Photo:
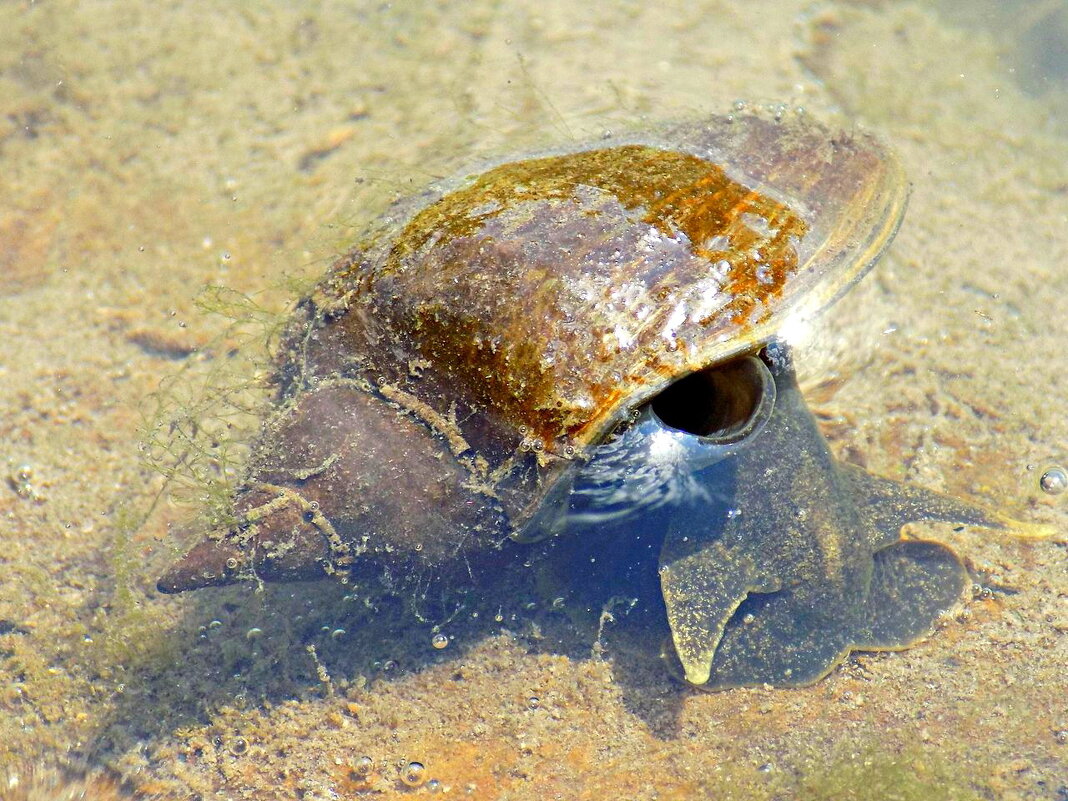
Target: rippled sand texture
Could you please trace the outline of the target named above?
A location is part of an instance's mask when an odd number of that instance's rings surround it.
[[[936,532],[971,561],[978,588],[930,641],[902,654],[858,655],[813,688],[700,694],[683,689],[611,632],[593,645],[527,592],[497,587],[442,626],[452,642],[434,649],[431,629],[455,611],[437,608],[425,622],[366,607],[331,584],[209,591],[166,599],[154,591],[155,576],[191,538],[189,505],[157,493],[164,479],[139,461],[139,428],[156,413],[148,395],[176,371],[191,386],[212,373],[238,385],[250,369],[223,317],[203,314],[193,301],[207,284],[254,295],[268,328],[300,283],[316,277],[374,213],[470,156],[592,136],[620,125],[725,110],[736,100],[787,102],[823,116],[840,113],[884,134],[900,151],[914,186],[909,214],[889,257],[812,332],[798,359],[836,452],[874,471],[1066,527],[1068,500],[1038,491],[1043,466],[1068,462],[1065,337],[1068,302],[1068,63],[1068,12],[1058,3],[779,3],[499,3],[287,4],[6,3],[0,6],[0,471],[0,767],[21,780],[0,785],[0,799],[86,791],[82,797],[328,798],[440,793],[482,799],[609,798],[864,798],[886,786],[903,798],[1056,799],[1068,794],[1068,583],[1064,545],[993,541],[974,531]],[[56,768],[94,771],[64,790]]]

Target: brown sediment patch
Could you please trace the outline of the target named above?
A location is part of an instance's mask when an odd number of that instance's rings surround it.
[[[56,265],[50,262],[54,252],[53,239],[57,224],[56,213],[48,191],[40,191],[22,200],[16,208],[0,209],[0,296],[15,294],[38,286],[46,282],[55,270]]]

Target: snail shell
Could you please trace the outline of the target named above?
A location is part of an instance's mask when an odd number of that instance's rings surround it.
[[[277,410],[267,423],[234,505],[242,525],[203,540],[159,581],[160,590],[173,592],[233,581],[254,574],[269,581],[346,575],[363,557],[407,569],[488,555],[506,538],[531,541],[566,528],[565,508],[572,485],[606,437],[645,403],[681,378],[758,349],[788,322],[810,318],[848,288],[875,261],[896,231],[908,190],[899,163],[870,135],[832,130],[798,115],[780,119],[738,114],[653,132],[631,134],[490,167],[478,174],[462,176],[392,209],[377,229],[336,262],[314,291],[298,304],[279,352]]]

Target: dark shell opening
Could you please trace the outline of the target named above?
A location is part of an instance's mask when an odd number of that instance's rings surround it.
[[[710,440],[718,444],[732,444],[749,437],[770,413],[775,397],[774,382],[762,364],[756,358],[745,358],[690,374],[669,386],[651,401],[652,411],[666,426]]]

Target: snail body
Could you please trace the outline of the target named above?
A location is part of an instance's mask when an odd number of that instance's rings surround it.
[[[714,526],[692,536],[694,499],[721,492],[722,473],[762,440],[775,453],[787,447],[793,418],[807,414],[801,401],[775,404],[779,395],[795,396],[786,351],[774,338],[786,325],[813,317],[861,277],[889,243],[904,213],[908,185],[894,156],[870,135],[838,132],[800,117],[773,118],[739,113],[648,134],[635,134],[498,165],[454,180],[396,207],[298,303],[278,354],[278,399],[234,502],[239,525],[201,541],[158,582],[162,591],[175,592],[254,577],[283,581],[329,576],[345,581],[355,565],[368,559],[400,571],[493,557],[503,541],[529,542],[573,536],[605,522],[638,527],[665,519],[659,571],[673,643],[684,677],[694,685],[734,686],[750,674],[777,679],[750,647],[721,682],[712,664],[731,617],[752,589],[773,592],[780,574],[796,587],[835,586],[826,596],[847,604],[879,593],[875,555],[890,544],[856,521],[857,480],[842,479],[828,452],[806,465],[834,476],[830,492],[845,497],[839,522],[777,538],[748,534],[743,567]],[[915,493],[907,517],[897,495],[878,483],[888,518],[977,519],[961,505],[929,515]],[[947,595],[959,591],[964,569],[948,550],[937,566]],[[852,555],[834,570],[818,547],[830,532]],[[915,610],[916,629],[928,630],[940,601]],[[889,572],[924,571],[905,555]],[[801,505],[822,501],[797,496],[799,481],[786,498]],[[768,613],[769,632],[787,618]],[[835,655],[856,643],[844,636]],[[759,530],[760,512],[745,518]]]

